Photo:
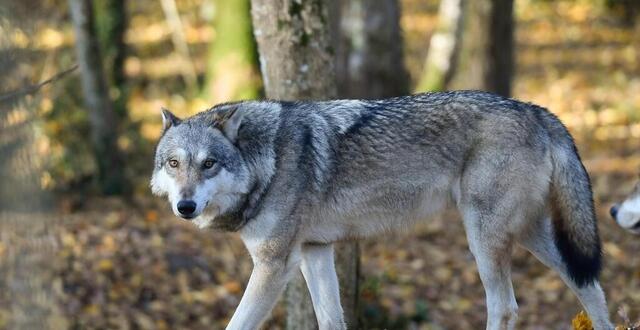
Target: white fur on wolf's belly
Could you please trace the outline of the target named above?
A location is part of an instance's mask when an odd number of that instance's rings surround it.
[[[432,216],[441,212],[450,203],[452,192],[441,185],[433,189],[426,189],[415,196],[414,204],[415,208],[406,209],[377,207],[371,200],[381,195],[367,194],[362,191],[352,190],[344,192],[338,203],[322,209],[314,216],[314,223],[308,227],[304,236],[306,240],[314,242],[329,242],[353,239],[360,239],[395,231],[410,229],[416,222],[428,219]]]

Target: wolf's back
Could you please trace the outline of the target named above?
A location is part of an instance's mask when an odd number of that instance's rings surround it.
[[[545,122],[552,141],[551,156],[553,167],[550,196],[551,214],[554,226],[555,242],[572,280],[579,286],[584,286],[592,283],[598,278],[601,268],[601,248],[594,208],[590,179],[581,161],[573,140],[567,130],[555,116],[546,112]]]

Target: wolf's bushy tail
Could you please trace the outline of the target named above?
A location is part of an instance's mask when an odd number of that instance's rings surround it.
[[[601,269],[601,247],[595,214],[590,181],[589,177],[581,161],[574,143],[566,129],[562,126],[563,134],[554,139],[551,155],[553,166],[550,197],[551,215],[553,220],[555,236],[555,242],[568,271],[570,278],[580,287],[590,284],[597,280]]]

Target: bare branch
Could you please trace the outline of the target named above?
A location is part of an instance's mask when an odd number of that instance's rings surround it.
[[[16,90],[4,94],[0,94],[0,102],[2,102],[13,98],[25,96],[34,94],[40,90],[44,86],[54,82],[61,79],[65,76],[71,73],[77,69],[78,65],[77,64],[63,71],[59,72],[47,79],[39,83],[32,85],[26,86]]]

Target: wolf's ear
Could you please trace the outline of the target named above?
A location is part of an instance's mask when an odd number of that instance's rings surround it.
[[[167,109],[163,107],[161,109],[163,124],[163,132],[173,126],[177,126],[181,121],[181,120]]]
[[[221,109],[215,111],[213,115],[213,124],[216,128],[220,129],[231,142],[235,143],[237,136],[238,130],[242,121],[243,117],[243,111],[238,109],[238,107],[229,107]]]

